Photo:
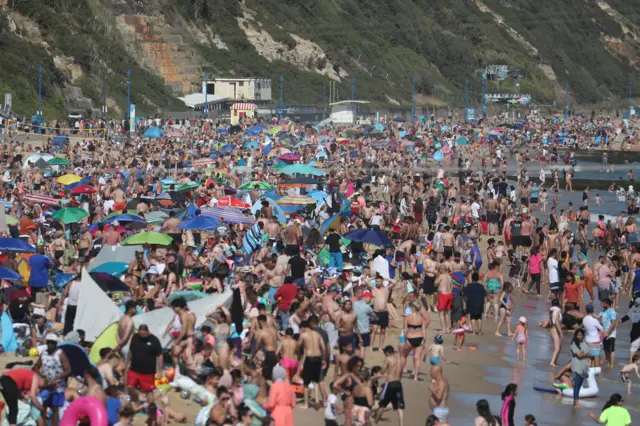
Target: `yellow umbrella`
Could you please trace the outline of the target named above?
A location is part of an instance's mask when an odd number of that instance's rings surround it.
[[[282,131],[282,127],[280,126],[276,126],[267,131],[267,133],[270,135],[275,135],[281,131]]]
[[[72,185],[70,184],[76,183],[82,180],[83,179],[79,176],[75,174],[67,174],[58,178],[57,181],[62,184],[66,186],[67,185]]]

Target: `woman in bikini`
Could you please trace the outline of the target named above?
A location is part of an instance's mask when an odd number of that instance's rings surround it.
[[[414,381],[418,381],[418,375],[422,357],[423,345],[426,329],[426,323],[420,311],[420,307],[418,302],[411,302],[408,306],[411,312],[407,315],[405,317],[403,330],[406,341],[401,353],[403,364],[403,370],[410,352],[413,351],[413,373]]]
[[[334,389],[342,394],[343,407],[345,418],[345,426],[352,426],[354,401],[353,391],[357,385],[361,383],[360,377],[358,377],[364,364],[363,359],[354,355],[347,363],[347,372],[335,381],[333,385]]]
[[[511,313],[513,309],[512,295],[511,295],[513,287],[511,283],[505,282],[501,293],[499,297],[500,308],[499,306],[500,319],[497,326],[495,334],[497,336],[502,336],[500,333],[500,329],[503,323],[506,322],[508,334],[509,338],[513,336],[511,329]]]

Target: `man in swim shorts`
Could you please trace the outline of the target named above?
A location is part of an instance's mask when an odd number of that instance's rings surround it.
[[[405,405],[403,391],[401,380],[403,365],[402,361],[400,357],[400,353],[396,353],[394,347],[389,345],[385,347],[383,351],[385,355],[385,361],[380,374],[387,376],[387,381],[384,385],[381,395],[381,399],[379,404],[379,408],[375,414],[375,422],[379,422],[386,407],[391,403],[394,410],[398,412],[399,422],[401,426],[403,425],[404,413]]]
[[[429,387],[430,395],[429,405],[434,415],[438,418],[440,422],[445,423],[447,422],[449,411],[447,404],[449,392],[449,383],[444,377],[442,367],[439,365],[432,365],[430,369],[430,373],[432,381]]]
[[[303,368],[304,404],[303,408],[308,410],[309,404],[309,385],[313,383],[318,386],[321,382],[321,374],[326,365],[325,358],[325,354],[326,348],[323,340],[320,334],[312,330],[307,321],[301,321],[300,326],[301,333],[298,340],[297,351],[303,350],[305,358]],[[324,386],[320,386],[321,396],[321,401],[316,401],[316,405],[322,405],[327,397]]]
[[[452,289],[452,282],[451,277],[446,269],[443,268],[437,278],[436,283],[438,294],[438,313],[440,321],[440,327],[443,333],[449,333],[451,330],[451,311],[453,298]]]

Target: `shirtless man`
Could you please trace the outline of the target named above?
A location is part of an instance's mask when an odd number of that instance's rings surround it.
[[[265,380],[270,381],[272,380],[272,371],[277,363],[277,359],[276,352],[278,348],[277,344],[278,338],[277,330],[267,325],[267,319],[266,315],[259,315],[258,318],[259,329],[256,334],[255,339],[255,345],[252,351],[252,355],[254,356],[259,348],[263,348],[264,352],[264,360],[262,364],[262,374]]]
[[[498,201],[490,197],[485,204],[487,213],[488,229],[489,235],[493,236],[497,235],[499,218],[500,217],[499,210]]]
[[[300,335],[297,346],[297,352],[304,354],[303,373],[304,399],[304,409],[308,409],[309,405],[309,386],[312,382],[317,389],[321,382],[321,373],[326,367],[325,355],[326,349],[324,341],[319,333],[312,330],[307,321],[302,321],[300,325]],[[316,400],[316,406],[322,406],[327,397],[323,390],[324,386],[319,386],[322,394],[321,402]]]
[[[335,300],[338,294],[338,286],[330,285],[322,298],[322,316],[323,328],[327,334],[329,339],[329,346],[327,350],[332,357],[334,349],[338,344],[339,335],[335,324],[341,309]]]
[[[195,330],[196,317],[194,313],[190,311],[184,298],[178,297],[171,302],[171,306],[175,314],[179,317],[179,321],[182,326],[178,335],[174,340],[171,346],[174,365],[178,366],[178,359],[181,354],[186,364],[190,364],[194,361],[192,359],[193,347],[193,341]]]
[[[108,231],[104,231],[102,237],[104,245],[111,245],[113,246],[118,245],[121,240],[121,236],[115,229],[117,226],[116,222],[112,222],[112,226],[109,226]]]
[[[432,312],[437,312],[436,305],[437,307],[437,295],[435,285],[438,264],[436,260],[436,253],[433,249],[428,255],[423,254],[421,257],[424,271],[424,279],[422,287],[423,292],[427,299],[427,304]]]
[[[135,301],[130,300],[125,303],[125,315],[119,319],[117,330],[117,344],[113,351],[120,352],[123,360],[127,359],[129,352],[129,345],[134,333],[134,325],[132,317],[137,313],[137,306]],[[122,367],[124,367],[123,363]]]
[[[43,176],[39,169],[37,169],[37,170],[33,177],[33,189],[35,193],[40,193],[42,189],[42,184]]]
[[[354,347],[352,343],[348,341],[343,341],[339,347],[341,354],[337,357],[335,365],[333,381],[336,382],[342,375],[347,373],[347,364],[349,360],[353,357],[354,353]]]
[[[84,378],[86,386],[86,389],[83,395],[88,397],[92,397],[98,399],[106,408],[106,399],[107,399],[101,384],[101,377],[100,373],[96,367],[92,365],[90,365],[85,368]]]
[[[161,231],[172,237],[174,242],[177,242],[179,245],[182,241],[182,231],[177,226],[182,222],[176,216],[175,212],[171,211],[169,214],[169,218],[164,222],[162,226]]]
[[[93,237],[91,233],[88,229],[88,225],[86,223],[82,223],[82,235],[80,238],[78,245],[78,258],[86,258],[87,255],[91,250],[93,243]]]
[[[437,287],[438,297],[438,312],[440,323],[440,328],[443,333],[450,333],[451,329],[451,315],[450,317],[453,296],[452,293],[452,284],[450,274],[452,272],[445,267],[441,267],[440,272],[435,283]]]
[[[298,365],[296,353],[298,342],[293,337],[293,329],[289,327],[285,332],[285,336],[281,339],[276,352],[281,366],[287,371],[287,378],[290,382],[298,372]]]
[[[276,303],[274,296],[277,290],[282,286],[285,276],[283,267],[277,265],[277,261],[272,257],[265,260],[264,265],[265,264],[263,285],[269,285],[269,298],[272,303]]]
[[[275,244],[277,239],[280,234],[281,228],[277,218],[273,217],[271,219],[265,228],[265,230],[269,236],[269,244],[273,245],[274,244]]]
[[[371,341],[373,346],[373,351],[377,351],[379,347],[383,347],[387,328],[389,327],[389,318],[388,305],[389,293],[396,283],[394,279],[389,279],[389,283],[385,288],[384,283],[384,278],[377,274],[375,281],[375,286],[370,286],[373,297],[373,306],[374,312],[377,318],[377,322],[373,327],[372,337]],[[375,347],[375,341],[376,335],[379,335],[379,346]]]
[[[452,234],[451,229],[448,225],[444,227],[445,232],[441,234],[441,243],[443,247],[443,252],[445,259],[449,259],[453,255],[454,251],[454,244],[455,238],[453,232]]]
[[[441,365],[431,365],[430,374],[432,379],[429,388],[430,393],[429,406],[433,413],[442,423],[446,423],[449,412],[447,404],[449,393],[449,383],[444,377],[442,367]]]
[[[353,309],[353,304],[351,300],[346,300],[343,305],[342,310],[337,316],[335,325],[338,331],[338,346],[341,354],[343,350],[344,343],[351,343],[352,347],[355,348],[359,346],[362,342],[356,322],[357,318]]]
[[[301,223],[299,219],[295,219],[293,223],[285,228],[283,235],[283,239],[286,246],[286,253],[291,256],[295,255],[296,251],[293,250],[298,249],[300,245],[302,240],[302,236]]]
[[[383,349],[385,357],[384,364],[380,373],[382,375],[386,375],[387,381],[384,385],[378,409],[375,414],[375,422],[379,423],[385,408],[391,403],[394,410],[398,411],[399,423],[400,426],[404,426],[404,411],[405,405],[402,385],[401,380],[403,365],[401,360],[400,353],[396,352],[393,346],[389,345]]]

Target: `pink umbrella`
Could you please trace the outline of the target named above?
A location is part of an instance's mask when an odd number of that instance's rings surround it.
[[[281,160],[288,161],[296,161],[300,159],[300,156],[296,154],[292,153],[287,153],[277,157]]]

